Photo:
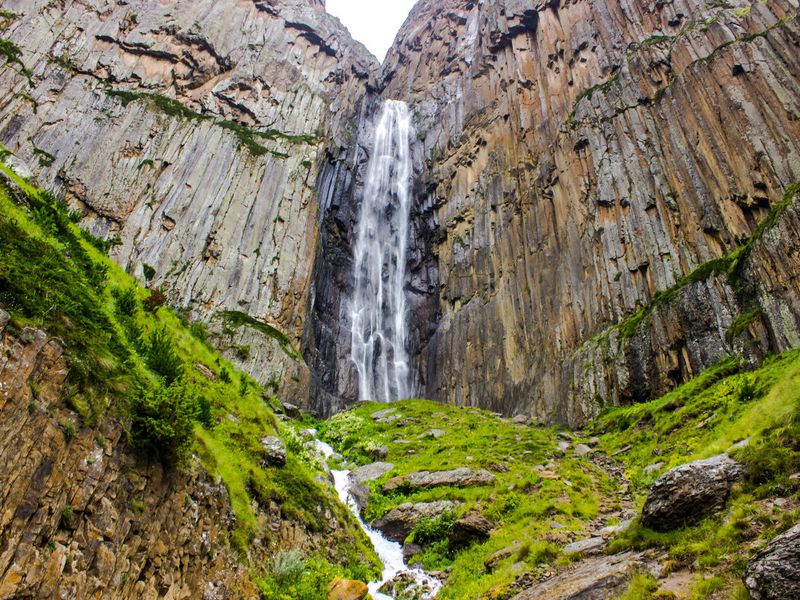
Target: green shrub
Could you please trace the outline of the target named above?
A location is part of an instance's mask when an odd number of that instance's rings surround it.
[[[165,326],[161,326],[154,331],[150,337],[148,346],[145,351],[145,360],[148,367],[163,378],[166,385],[168,386],[181,377],[183,370],[182,362],[176,350],[174,341],[168,332]]]
[[[297,550],[283,551],[277,553],[272,562],[271,568],[271,572],[276,581],[283,585],[295,583],[301,578],[306,568],[305,563]]]
[[[459,515],[454,511],[446,511],[441,514],[432,518],[423,518],[415,525],[409,537],[409,541],[422,545],[429,545],[446,539],[451,527],[457,520]]]
[[[140,392],[131,403],[131,423],[130,438],[133,446],[168,463],[180,462],[189,451],[193,438],[194,423],[199,415],[199,398],[184,380],[178,380],[167,387],[158,387],[153,390]]]
[[[111,292],[115,302],[115,310],[119,316],[134,316],[139,305],[139,302],[134,288],[130,287],[125,289],[115,288]]]

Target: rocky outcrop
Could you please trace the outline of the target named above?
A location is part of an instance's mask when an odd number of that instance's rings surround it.
[[[642,525],[660,531],[670,531],[688,525],[695,524],[710,514],[723,507],[728,498],[733,484],[743,476],[744,472],[740,464],[724,454],[707,459],[697,461],[671,469],[658,478],[651,488],[642,511]]]
[[[447,486],[454,487],[467,487],[489,485],[493,483],[495,479],[494,475],[484,469],[474,470],[467,468],[459,468],[454,470],[436,471],[422,471],[396,477],[391,479],[383,485],[383,493],[399,490],[428,489]]]
[[[455,509],[457,505],[451,501],[445,500],[425,503],[404,503],[392,509],[383,517],[375,521],[371,526],[384,533],[388,538],[402,543],[408,536],[416,524],[423,518],[434,518]]]
[[[450,528],[448,535],[448,540],[450,547],[455,549],[467,547],[472,544],[484,541],[488,539],[491,531],[496,525],[478,511],[471,511],[456,521]]]
[[[306,325],[318,233],[317,210],[317,175],[324,164],[338,161],[377,63],[324,8],[321,0],[185,0],[163,3],[141,0],[94,3],[6,0],[2,8],[17,14],[2,35],[21,50],[21,61],[31,73],[27,79],[13,63],[0,69],[0,141],[26,163],[43,187],[53,188],[84,213],[82,225],[103,238],[118,236],[121,244],[113,250],[113,258],[133,273],[168,291],[169,300],[212,324],[229,356],[263,383],[295,384],[294,403],[307,402],[308,371],[304,364],[284,355],[285,341],[265,333],[264,322],[286,334],[291,345],[299,346]],[[241,319],[213,319],[224,310],[251,317],[251,327]]]
[[[359,581],[337,578],[330,583],[328,594],[328,600],[362,600],[367,597],[369,591],[367,585]]]
[[[7,316],[0,310],[0,521],[0,598],[86,598],[102,596],[112,598],[242,598],[256,595],[246,569],[229,553],[228,538],[235,521],[224,486],[212,480],[195,464],[185,472],[166,472],[160,465],[140,462],[127,450],[123,429],[109,420],[97,431],[82,428],[71,411],[64,409],[60,394],[68,371],[59,344],[37,329],[25,329],[15,336],[3,332]]]
[[[633,573],[642,568],[644,556],[640,553],[628,552],[621,554],[587,559],[579,562],[573,567],[555,577],[513,596],[512,600],[537,600],[545,598],[549,600],[601,600],[618,596],[624,591]]]
[[[776,600],[788,598],[800,597],[800,525],[797,525],[770,542],[765,549],[760,552],[749,561],[745,574],[745,583],[753,600]]]
[[[783,264],[753,254],[748,287],[729,282],[710,262],[737,250],[800,176],[800,104],[797,3],[793,1],[728,3],[676,0],[651,4],[605,0],[521,3],[516,0],[469,2],[426,0],[416,5],[384,62],[381,98],[405,99],[414,109],[416,134],[416,181],[408,290],[413,313],[413,346],[421,395],[459,405],[476,405],[509,415],[522,414],[575,426],[595,417],[601,407],[656,398],[733,352],[742,350],[756,363],[764,352],[778,352],[800,341],[800,312],[794,283],[800,270],[794,250]],[[351,212],[323,206],[332,222],[331,247],[338,241],[345,271]],[[329,353],[336,375],[325,390],[338,398],[355,398],[346,360]],[[334,306],[347,292],[347,277],[340,273],[326,287],[325,305]],[[794,224],[779,238],[785,248],[793,247]],[[326,320],[327,331],[336,337],[334,319]],[[774,302],[761,287],[779,292]]]
[[[352,481],[357,484],[361,484],[378,479],[384,475],[390,472],[395,468],[393,463],[376,462],[356,468],[351,472],[349,476]]]

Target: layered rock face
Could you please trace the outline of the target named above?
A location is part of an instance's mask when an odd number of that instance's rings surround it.
[[[348,129],[378,64],[325,10],[322,0],[250,0],[151,2],[141,0],[102,3],[6,0],[2,7],[17,16],[3,21],[3,36],[18,46],[29,77],[11,63],[0,74],[0,141],[26,163],[42,185],[55,188],[86,213],[83,224],[98,236],[121,238],[112,257],[142,278],[152,273],[152,286],[166,286],[171,300],[207,320],[220,311],[237,311],[278,327],[298,345],[305,326],[317,237],[316,176],[330,149],[347,144]],[[238,331],[237,344],[253,346],[239,361],[264,383],[282,374],[281,366],[271,366],[281,354],[278,344],[249,330]]]
[[[428,243],[436,263],[432,285],[438,296],[435,333],[415,347],[424,396],[579,426],[605,405],[655,398],[739,348],[756,361],[761,351],[781,351],[800,342],[796,208],[786,212],[775,229],[756,244],[737,283],[708,261],[728,255],[742,245],[800,175],[800,39],[796,1],[707,3],[694,0],[636,3],[608,0],[524,3],[513,0],[471,2],[421,1],[410,15],[384,65],[382,97],[406,100],[413,107],[418,138],[418,207],[435,207],[416,221],[432,232]],[[707,266],[688,280],[683,278],[702,265]]]

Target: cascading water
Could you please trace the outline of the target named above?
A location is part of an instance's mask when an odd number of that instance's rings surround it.
[[[407,336],[405,284],[412,168],[410,146],[412,131],[410,112],[405,102],[385,101],[376,129],[372,153],[370,158],[358,225],[354,256],[354,290],[350,300],[351,334],[351,357],[357,368],[359,380],[359,399],[386,402],[410,397],[412,393],[407,346]]]

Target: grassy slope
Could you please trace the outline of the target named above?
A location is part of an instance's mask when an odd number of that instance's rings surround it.
[[[521,572],[541,573],[558,568],[570,560],[560,554],[564,542],[583,538],[599,524],[614,524],[622,495],[621,482],[604,471],[600,460],[559,453],[555,430],[516,424],[476,409],[447,407],[416,399],[395,404],[398,413],[415,420],[405,425],[376,424],[370,415],[386,405],[365,404],[322,425],[322,434],[354,464],[370,462],[369,450],[386,443],[395,470],[374,484],[367,515],[372,520],[402,502],[450,499],[464,502],[461,512],[475,505],[499,524],[488,541],[451,555],[444,541],[430,543],[421,559],[430,569],[451,568],[449,582],[440,598],[506,597],[508,587]],[[642,528],[636,521],[611,544],[611,551],[650,547],[663,548],[668,555],[667,569],[691,568],[695,571],[694,598],[746,597],[739,580],[748,556],[800,517],[795,507],[800,499],[787,476],[800,468],[796,426],[800,412],[800,349],[771,360],[755,372],[742,371],[733,358],[657,401],[609,412],[592,424],[587,434],[600,436],[598,454],[617,454],[615,459],[627,474],[634,507],[641,508],[650,484],[669,467],[722,452],[743,439],[750,439],[750,447],[736,454],[749,468],[748,482],[735,491],[728,509],[694,527],[663,535]],[[493,463],[508,466],[508,473],[497,473],[495,485],[465,490],[446,488],[409,494],[381,495],[379,486],[390,477],[422,469],[435,470],[463,466],[492,468]],[[658,586],[647,576],[636,577],[627,598],[651,598]],[[514,545],[521,547],[489,574],[482,562],[497,550]],[[778,512],[764,498],[791,496],[790,509]],[[558,480],[543,479],[539,464],[560,476]],[[423,434],[434,427],[447,432],[437,440]],[[664,466],[646,475],[644,468],[659,460]],[[776,463],[764,457],[784,456]]]
[[[28,325],[42,327],[63,340],[70,367],[80,359],[93,367],[90,382],[76,381],[68,389],[70,407],[80,413],[87,427],[108,416],[129,422],[129,397],[143,387],[160,386],[158,377],[147,368],[130,334],[114,310],[113,290],[133,288],[140,302],[151,295],[100,250],[72,223],[55,226],[36,209],[43,195],[0,162],[0,168],[10,181],[0,184],[0,295],[2,306],[12,314],[12,327],[19,329]],[[339,557],[344,568],[331,566],[323,556],[309,558],[303,579],[304,593],[322,595],[321,587],[334,575],[366,575],[376,571],[376,558],[357,525],[329,488],[313,481],[320,467],[308,454],[291,427],[278,421],[272,409],[276,398],[262,398],[263,390],[247,375],[240,373],[205,342],[192,334],[185,320],[165,306],[152,313],[138,308],[133,319],[144,340],[157,328],[165,326],[196,392],[210,401],[213,427],[195,426],[195,448],[205,468],[226,483],[237,519],[230,545],[246,556],[253,538],[267,535],[252,505],[275,501],[280,505],[284,518],[298,521],[314,532],[320,529],[319,513],[328,512],[343,525],[342,539],[335,541],[350,550]],[[290,454],[285,469],[262,468],[260,438],[274,433],[285,439]],[[254,574],[262,580],[266,597],[284,598],[287,587],[276,593],[265,565],[254,566]],[[202,365],[214,373],[214,381],[202,375],[195,365]]]

